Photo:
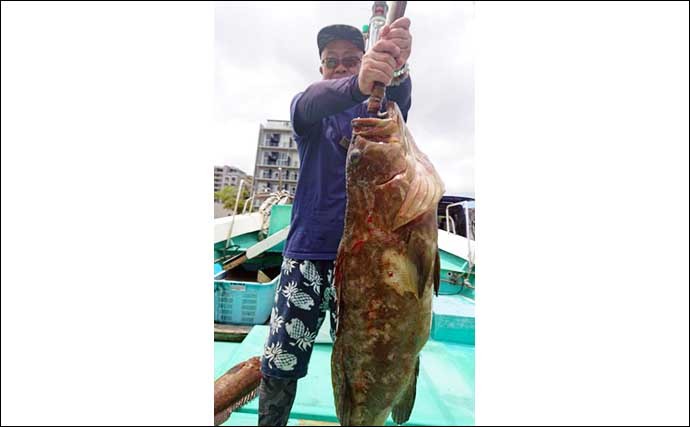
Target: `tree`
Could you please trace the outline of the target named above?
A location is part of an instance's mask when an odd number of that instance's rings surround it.
[[[224,186],[221,190],[214,193],[214,199],[220,201],[225,209],[233,210],[234,209],[237,196],[238,187],[232,186]],[[244,188],[241,194],[237,209],[239,214],[242,212],[247,201],[250,196],[248,189]]]

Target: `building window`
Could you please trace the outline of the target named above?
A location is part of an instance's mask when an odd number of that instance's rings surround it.
[[[279,147],[280,145],[280,134],[278,133],[273,133],[271,134],[267,134],[265,138],[265,146],[275,147]]]
[[[279,154],[278,163],[279,165],[284,166],[290,166],[290,159],[291,159],[288,153],[282,152]]]
[[[264,155],[264,164],[269,165],[277,165],[278,163],[279,153],[277,152],[265,152]]]

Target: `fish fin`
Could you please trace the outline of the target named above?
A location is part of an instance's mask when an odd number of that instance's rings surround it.
[[[440,259],[439,252],[437,249],[436,255],[434,273],[434,293],[437,297],[440,286]]]
[[[393,228],[395,230],[409,223],[431,209],[434,206],[426,200],[429,199],[429,192],[434,190],[428,176],[417,171],[413,180],[409,185],[409,189],[397,214],[394,221]]]
[[[343,311],[342,294],[343,278],[344,256],[341,250],[339,250],[336,257],[333,274],[334,274],[335,302],[335,317],[336,319],[335,334],[336,340],[340,335],[340,330],[339,326]]]
[[[255,399],[258,395],[259,385],[250,392],[245,396],[238,401],[227,408],[219,412],[214,415],[214,426],[218,426],[227,421],[231,414],[233,412]]]
[[[420,357],[417,357],[415,372],[409,384],[402,397],[392,409],[392,418],[394,422],[400,425],[408,421],[410,417],[415,401],[416,395],[416,384],[419,373]]]
[[[349,382],[345,370],[340,371],[341,379],[339,383],[339,392],[335,395],[337,396],[336,409],[336,414],[341,426],[346,426],[350,425],[350,419],[351,411],[350,407],[351,399]]]
[[[418,297],[421,299],[429,283],[429,276],[435,267],[435,259],[428,249],[428,240],[420,233],[413,231],[410,235],[408,242],[408,252],[410,261],[416,267],[417,276],[412,276],[412,280],[417,279],[416,287],[418,292]]]
[[[258,396],[259,384],[243,397],[236,402],[219,412],[214,415],[214,425],[218,426],[225,422],[230,417],[231,413],[235,411],[248,403],[254,399]]]
[[[409,185],[408,190],[394,220],[393,226],[393,230],[400,228],[430,211],[435,211],[442,196],[445,191],[445,187],[440,177],[429,160],[417,147],[411,134],[406,131],[405,137],[412,151],[412,155],[415,157],[413,177]]]
[[[229,407],[232,413],[233,412],[255,399],[258,395],[259,385],[257,385],[254,389],[242,398],[240,400]]]
[[[227,421],[230,416],[232,412],[232,408],[228,408],[218,413],[214,414],[214,426],[219,426],[226,421]]]

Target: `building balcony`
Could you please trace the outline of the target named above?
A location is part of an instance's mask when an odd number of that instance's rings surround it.
[[[283,145],[275,146],[277,145],[271,145],[267,143],[260,144],[260,148],[265,149],[288,150],[297,151],[297,148],[295,144],[291,147]]]
[[[275,120],[269,119],[263,124],[263,128],[267,130],[289,131],[293,131],[291,126],[290,121],[280,120]]]
[[[277,182],[281,181],[281,179],[280,179],[276,177],[268,178],[270,177],[257,177],[259,178],[254,178],[258,181],[264,181]],[[282,177],[282,182],[287,183],[297,183],[297,179],[291,179],[283,178]]]
[[[299,165],[286,165],[279,162],[274,162],[276,163],[261,163],[256,166],[263,167],[268,167],[275,168],[279,167],[286,168],[295,169],[299,169]]]

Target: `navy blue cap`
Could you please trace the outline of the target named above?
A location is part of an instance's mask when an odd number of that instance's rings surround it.
[[[327,44],[335,40],[343,40],[351,42],[363,52],[365,51],[365,44],[362,32],[358,29],[352,26],[339,24],[324,27],[319,32],[317,36],[317,42],[319,50],[319,57]]]

